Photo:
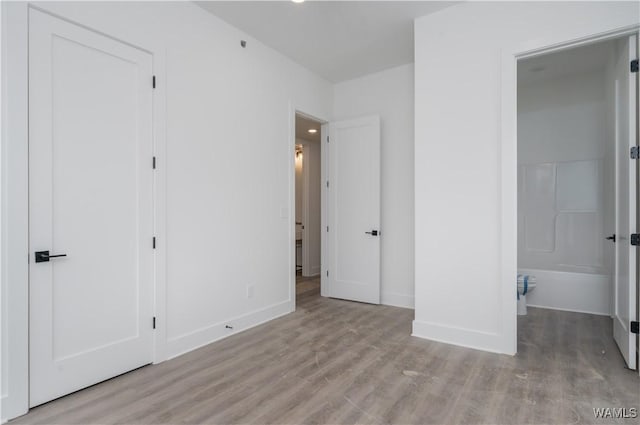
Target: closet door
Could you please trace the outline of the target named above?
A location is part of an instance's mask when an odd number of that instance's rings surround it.
[[[152,59],[149,54],[118,41],[38,11],[30,10],[29,44],[29,153],[30,299],[30,405],[34,406],[152,362],[153,350],[153,296],[152,133]]]

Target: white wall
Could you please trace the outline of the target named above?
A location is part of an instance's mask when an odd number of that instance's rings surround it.
[[[414,306],[413,199],[413,140],[414,104],[413,64],[405,65],[337,84],[334,88],[333,119],[338,120],[354,118],[375,114],[381,117],[381,266],[381,302],[385,304],[409,308]]]
[[[531,2],[505,3],[469,2],[415,20],[415,280],[416,308],[413,332],[416,336],[497,352],[514,353],[516,349],[515,316],[515,256],[504,255],[503,249],[515,252],[515,243],[503,246],[503,219],[515,223],[516,210],[510,207],[514,217],[502,217],[502,155],[501,122],[502,54],[562,43],[639,23],[640,12],[638,3],[592,3],[588,2],[546,3]],[[505,167],[515,178],[516,157]],[[509,300],[511,271],[514,279],[513,301]]]
[[[153,113],[164,124],[155,128],[158,145],[166,138],[166,147],[158,146],[158,202],[166,201],[166,210],[161,211],[158,232],[158,278],[160,289],[156,310],[159,317],[157,362],[171,357],[291,311],[294,307],[293,248],[293,112],[295,107],[326,120],[330,114],[332,90],[329,83],[189,2],[130,2],[42,3],[37,6],[67,19],[153,52],[158,88],[153,96],[166,99]],[[12,279],[3,279],[3,294],[9,293],[8,303],[19,307],[9,312],[8,327],[26,335],[27,305],[26,291],[27,227],[27,205],[21,193],[26,193],[26,112],[23,108],[26,68],[26,4],[2,2],[14,32],[2,34],[15,52],[8,86],[20,93],[7,101],[3,95],[3,107],[16,112],[11,137],[3,137],[3,170],[11,172],[9,199],[1,205],[13,220],[12,233],[4,241],[14,256],[8,262]],[[12,416],[26,410],[26,373],[9,376],[8,397],[2,401],[5,413]],[[16,370],[26,364],[26,339],[9,346],[9,370]],[[254,285],[253,298],[248,298],[247,285]],[[240,48],[240,39],[247,39],[247,49]],[[234,327],[233,331],[224,328],[227,323]]]

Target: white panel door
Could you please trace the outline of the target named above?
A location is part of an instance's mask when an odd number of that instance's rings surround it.
[[[34,406],[152,362],[153,350],[153,295],[152,124],[152,59],[150,54],[86,29],[31,9],[29,23],[29,110],[30,340],[30,405]]]
[[[636,57],[636,35],[623,39],[617,45],[616,58],[615,105],[616,174],[616,231],[617,239],[615,253],[614,328],[614,338],[629,368],[636,369],[636,334],[631,333],[630,322],[637,320],[636,311],[636,270],[637,248],[631,245],[629,235],[636,232],[637,209],[636,198],[637,167],[636,162],[630,159],[630,148],[636,145],[636,96],[637,74],[630,73],[630,60]]]
[[[334,122],[329,125],[329,142],[325,141],[326,174],[328,181],[324,188],[326,195],[326,235],[323,258],[326,262],[323,278],[326,282],[327,290],[322,292],[330,297],[377,304],[380,303],[380,119],[376,116],[346,121]]]

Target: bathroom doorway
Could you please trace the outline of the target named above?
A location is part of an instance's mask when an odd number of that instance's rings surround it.
[[[520,352],[533,331],[543,332],[565,346],[589,341],[589,351],[609,357],[633,370],[637,367],[635,335],[631,331],[632,322],[637,321],[637,305],[636,248],[631,245],[631,235],[636,227],[636,197],[637,161],[630,158],[630,147],[637,144],[635,116],[637,75],[630,71],[630,59],[637,56],[637,34],[518,60],[517,84],[518,192],[518,339]]]

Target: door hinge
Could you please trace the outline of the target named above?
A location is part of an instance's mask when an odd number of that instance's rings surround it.
[[[640,333],[640,331],[639,326],[640,322],[636,321],[631,321],[630,324],[630,329],[631,333],[638,334]]]
[[[639,159],[640,157],[640,149],[638,146],[634,146],[630,148],[630,155],[631,159]]]
[[[328,144],[330,141],[330,139],[328,135],[326,140]]]
[[[326,187],[329,188],[330,184],[328,180],[326,182]]]
[[[153,319],[153,323],[152,326],[153,324],[153,329],[156,329],[156,318],[154,315]]]
[[[152,78],[152,88],[154,88],[155,90],[156,86],[156,77],[155,74]]]
[[[152,160],[152,168],[155,169],[156,169],[156,157],[154,156]]]
[[[636,233],[630,235],[630,242],[632,246],[636,246],[640,245],[640,234]]]
[[[329,226],[327,226],[326,229],[327,232],[329,232]]]
[[[637,73],[639,70],[639,63],[638,59],[635,59],[630,62],[630,72],[635,73]]]
[[[327,269],[326,274],[326,276],[329,277],[329,272]]]
[[[153,240],[153,244],[152,242],[153,248],[154,249],[156,249],[156,238],[154,235]]]

